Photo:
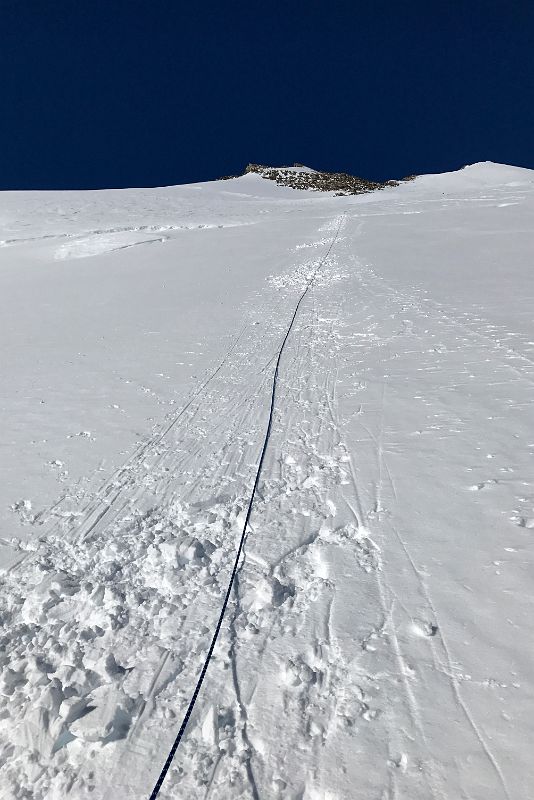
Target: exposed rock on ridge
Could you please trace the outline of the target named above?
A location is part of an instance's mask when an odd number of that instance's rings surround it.
[[[390,186],[396,186],[400,182],[392,180],[384,183],[368,180],[345,173],[336,173],[312,170],[300,164],[295,164],[291,167],[272,167],[256,164],[248,164],[244,174],[255,173],[266,179],[275,181],[278,185],[287,186],[295,189],[321,191],[333,191],[338,195],[347,195],[364,193]],[[224,180],[239,176],[224,176]]]

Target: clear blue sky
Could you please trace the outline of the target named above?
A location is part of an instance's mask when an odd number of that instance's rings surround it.
[[[487,159],[534,168],[534,2],[468,0],[440,2],[321,0],[183,2],[179,0],[2,0],[0,18],[0,188],[88,188],[161,185],[205,180],[240,171],[248,161],[277,164],[298,161],[319,168],[345,171],[377,179],[458,168],[466,163]]]

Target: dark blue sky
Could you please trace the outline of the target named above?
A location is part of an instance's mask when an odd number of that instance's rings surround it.
[[[273,164],[302,162],[318,168],[346,171],[377,179],[458,168],[464,164],[487,159],[534,168],[534,2],[455,0],[445,2],[328,0],[182,2],[178,0],[0,0],[0,188],[89,188],[160,185],[205,180],[240,171],[249,160]]]

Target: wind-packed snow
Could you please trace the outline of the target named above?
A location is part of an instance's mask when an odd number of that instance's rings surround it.
[[[0,798],[23,800],[138,800],[148,798],[183,718],[207,652],[230,576],[265,436],[275,360],[300,295],[321,265],[299,312],[282,356],[272,430],[232,597],[201,693],[159,797],[213,800],[527,800],[533,796],[534,671],[533,620],[534,482],[534,171],[483,162],[450,174],[424,176],[401,186],[360,196],[339,197],[284,188],[253,174],[230,181],[148,190],[4,193],[0,200],[0,352],[1,365],[0,552],[1,561]]]

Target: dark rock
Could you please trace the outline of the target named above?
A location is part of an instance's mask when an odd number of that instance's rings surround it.
[[[400,182],[395,180],[389,180],[385,182],[371,181],[345,173],[335,173],[315,170],[307,171],[298,171],[294,168],[301,168],[305,166],[296,162],[292,167],[272,167],[259,164],[249,163],[245,169],[244,174],[255,173],[266,179],[275,181],[279,185],[304,190],[334,192],[339,196],[365,193],[388,187],[398,186]],[[224,176],[220,180],[228,180],[238,176]],[[402,180],[412,180],[417,176],[410,176]]]

